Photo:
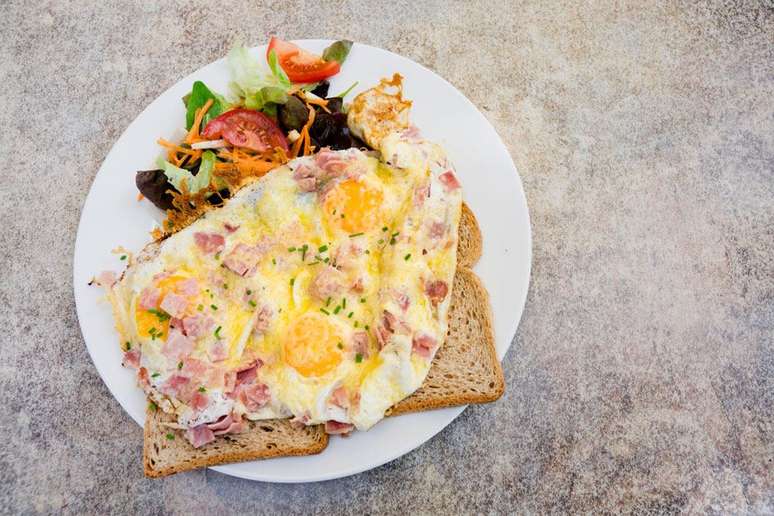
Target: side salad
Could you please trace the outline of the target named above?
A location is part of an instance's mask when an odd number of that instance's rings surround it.
[[[160,238],[186,225],[213,205],[220,205],[247,181],[260,176],[296,157],[311,154],[324,147],[337,150],[366,145],[349,133],[343,99],[358,83],[339,93],[329,96],[329,78],[339,72],[352,46],[352,41],[343,40],[333,43],[319,56],[273,36],[268,46],[265,62],[252,56],[245,46],[236,46],[228,53],[227,62],[231,79],[227,96],[213,91],[201,81],[194,82],[190,93],[182,98],[186,109],[185,136],[177,143],[160,137],[158,143],[166,153],[158,159],[158,169],[137,172],[135,181],[141,196],[168,213],[163,230],[156,230],[154,237]]]

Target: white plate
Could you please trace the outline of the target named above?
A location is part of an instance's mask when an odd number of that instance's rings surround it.
[[[531,237],[528,211],[520,179],[504,144],[489,123],[467,98],[442,78],[413,61],[384,50],[356,43],[341,71],[331,82],[331,95],[342,91],[355,81],[360,83],[348,98],[376,84],[380,78],[399,71],[405,78],[405,95],[414,101],[411,118],[426,137],[443,144],[456,167],[466,200],[478,218],[484,238],[483,256],[475,269],[490,293],[498,357],[503,358],[517,329],[527,295],[531,261]],[[135,171],[152,168],[161,151],[155,141],[160,137],[170,137],[180,132],[186,115],[181,100],[195,80],[202,80],[215,91],[227,92],[228,72],[223,58],[184,78],[157,98],[132,122],[113,147],[96,176],[85,203],[76,240],[74,260],[74,287],[78,317],[89,353],[107,387],[132,418],[141,426],[144,422],[145,399],[130,371],[122,367],[118,340],[108,303],[103,300],[101,289],[87,286],[88,280],[104,269],[120,270],[123,263],[109,251],[119,245],[136,252],[150,240],[149,232],[164,216],[148,202],[136,202]],[[316,456],[271,459],[216,467],[219,472],[254,480],[280,482],[308,482],[343,477],[374,468],[415,449],[444,428],[465,409],[459,407],[385,419],[367,432],[356,432],[347,439],[333,437],[326,451]],[[305,40],[296,43],[320,54],[330,40]],[[265,46],[252,49],[258,55],[265,55]]]

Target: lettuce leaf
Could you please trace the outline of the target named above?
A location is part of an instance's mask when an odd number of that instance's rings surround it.
[[[203,118],[202,125],[206,126],[211,119],[216,117],[225,111],[228,105],[223,97],[213,92],[201,81],[195,81],[192,87],[191,93],[183,99],[187,109],[186,116],[186,129],[189,131],[195,119],[196,111],[202,107],[208,100],[212,99],[213,103]]]
[[[198,172],[195,176],[188,170],[180,168],[174,165],[160,157],[158,160],[158,165],[164,172],[168,180],[179,192],[183,191],[182,183],[186,183],[189,193],[195,193],[209,186],[211,179],[215,161],[215,154],[210,151],[205,151],[202,156],[202,162]]]
[[[227,57],[227,63],[232,80],[229,85],[231,92],[237,97],[246,99],[250,97],[255,97],[264,87],[277,88],[285,92],[290,88],[290,83],[286,76],[284,78],[265,66],[262,61],[251,55],[246,47],[238,45],[231,49]]]

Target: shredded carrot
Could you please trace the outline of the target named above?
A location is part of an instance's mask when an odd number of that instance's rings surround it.
[[[180,146],[166,140],[160,137],[157,141],[159,145],[177,153],[184,154],[197,157],[200,157],[202,151],[198,149],[191,149]]]
[[[139,202],[143,200],[145,198],[143,194],[142,193],[138,193],[137,197],[137,201]]]
[[[209,109],[213,104],[213,99],[209,99],[201,108],[196,111],[194,122],[185,139],[184,142],[190,144],[195,142],[200,139],[199,130],[202,120],[204,116]]]

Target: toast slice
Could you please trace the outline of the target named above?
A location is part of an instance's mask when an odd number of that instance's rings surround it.
[[[229,463],[284,456],[318,454],[327,447],[328,437],[322,425],[299,428],[291,425],[290,421],[278,419],[246,422],[248,426],[247,430],[238,434],[227,434],[200,448],[194,448],[185,438],[182,431],[163,426],[164,422],[173,422],[175,418],[159,410],[147,409],[144,433],[143,461],[145,475],[149,477],[161,477],[192,469]]]
[[[387,414],[391,416],[464,404],[489,402],[498,399],[504,391],[503,373],[495,351],[488,295],[477,277],[469,268],[479,260],[482,247],[481,233],[474,214],[464,202],[459,229],[458,266],[454,281],[449,317],[449,332],[446,341],[435,357],[428,375],[420,389],[391,408]],[[296,428],[286,420],[270,420],[249,422],[246,432],[221,436],[214,442],[197,449],[191,446],[180,431],[162,425],[174,418],[158,410],[147,410],[144,434],[144,466],[146,477],[159,477],[202,467],[259,459],[295,455],[310,455],[320,453],[329,443],[322,426]],[[158,251],[158,242],[153,242],[138,257],[138,262],[154,258]]]
[[[449,317],[449,328],[446,341],[434,357],[430,370],[421,387],[410,396],[393,406],[387,414],[392,416],[412,412],[422,411],[471,403],[482,403],[494,401],[503,394],[505,385],[502,369],[496,354],[488,294],[478,278],[472,271],[464,267],[458,267],[454,280]]]

